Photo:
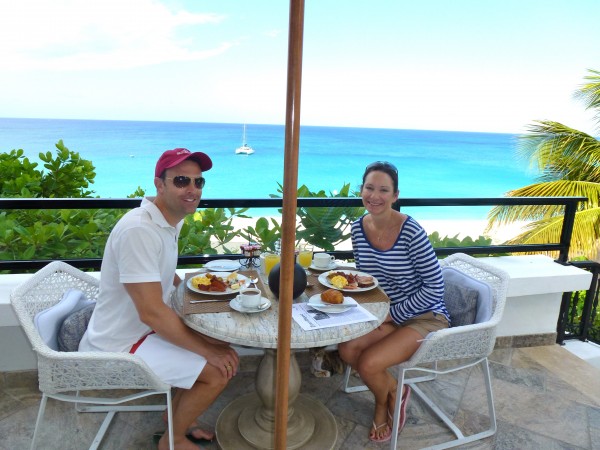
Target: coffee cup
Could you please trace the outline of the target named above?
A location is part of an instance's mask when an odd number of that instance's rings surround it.
[[[313,263],[316,267],[323,268],[328,268],[330,265],[335,259],[335,257],[326,253],[318,253],[314,255],[313,259]]]
[[[256,288],[247,288],[240,291],[239,295],[239,299],[242,306],[247,309],[256,309],[260,306],[262,298],[261,291]]]

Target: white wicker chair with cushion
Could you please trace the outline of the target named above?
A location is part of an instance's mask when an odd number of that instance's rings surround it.
[[[97,279],[63,262],[56,261],[49,264],[34,274],[30,279],[13,290],[11,294],[11,302],[17,317],[37,356],[39,385],[42,397],[30,449],[36,448],[36,440],[48,398],[74,403],[78,412],[107,412],[106,417],[90,447],[97,449],[115,414],[121,411],[154,411],[167,410],[170,440],[172,444],[171,387],[160,380],[142,360],[132,354],[107,352],[62,352],[50,347],[47,342],[54,346],[56,341],[56,332],[67,315],[89,305],[89,300],[96,301],[99,283]],[[166,403],[159,405],[122,405],[130,401],[157,394],[166,395]],[[135,390],[119,397],[99,397],[94,395],[103,390]],[[73,294],[73,289],[86,297],[78,301],[66,298]],[[40,335],[36,323],[43,328],[44,338]],[[85,391],[95,391],[86,397]],[[43,310],[51,312],[40,314]]]
[[[402,393],[404,384],[410,385],[416,395],[421,398],[455,435],[457,438],[428,448],[433,449],[449,448],[492,436],[496,431],[496,421],[491,382],[487,358],[494,348],[496,336],[496,329],[503,313],[509,276],[502,270],[467,255],[458,253],[450,256],[441,262],[445,283],[445,299],[454,325],[449,328],[430,333],[414,355],[407,361],[397,366],[398,393]],[[479,364],[482,368],[487,395],[490,426],[486,430],[467,436],[453,423],[452,419],[433,402],[416,383],[434,380],[438,374],[445,374],[472,367]],[[398,436],[400,405],[402,395],[397,395],[390,448],[396,449]],[[349,387],[350,369],[346,369],[344,392],[354,392],[367,389],[363,386]],[[415,372],[428,374],[412,378],[406,378],[406,372]],[[443,369],[438,367],[439,361],[446,361]]]

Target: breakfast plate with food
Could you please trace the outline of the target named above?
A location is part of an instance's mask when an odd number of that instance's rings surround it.
[[[342,313],[358,305],[356,301],[349,297],[344,297],[340,291],[334,289],[330,289],[320,294],[315,294],[309,298],[307,305],[319,311],[327,313]]]
[[[191,290],[198,293],[210,295],[225,295],[237,293],[241,289],[247,287],[250,283],[250,279],[247,277],[236,272],[212,272],[208,273],[202,273],[188,279],[187,282],[187,287]]]
[[[378,286],[378,282],[376,278],[363,272],[350,270],[333,270],[319,275],[318,280],[321,284],[329,288],[339,289],[344,292],[361,292],[371,290]]]

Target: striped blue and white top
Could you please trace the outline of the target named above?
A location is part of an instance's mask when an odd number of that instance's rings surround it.
[[[354,256],[358,270],[368,273],[376,278],[382,288],[391,300],[390,311],[391,318],[396,323],[401,323],[411,318],[431,311],[444,315],[449,321],[449,314],[445,306],[443,298],[444,290],[444,283],[439,263],[424,229],[410,215],[403,224],[394,246],[390,249],[381,251],[373,247],[367,238],[363,226],[363,216],[352,224],[351,231]]]

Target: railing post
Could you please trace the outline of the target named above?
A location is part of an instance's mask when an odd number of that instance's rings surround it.
[[[598,278],[600,265],[595,265],[592,271],[593,277],[590,287],[586,294],[581,316],[581,340],[588,340],[591,326],[592,326],[593,313],[594,302],[597,307],[598,297]]]
[[[579,201],[573,200],[571,201],[566,201],[562,229],[561,228],[560,247],[559,256],[557,261],[562,264],[566,264],[568,260],[569,252],[577,207]]]
[[[567,324],[569,314],[568,313],[571,297],[572,292],[564,292],[562,296],[561,304],[557,324],[557,335],[556,342],[560,345],[564,345],[564,341],[566,332],[566,322]]]

